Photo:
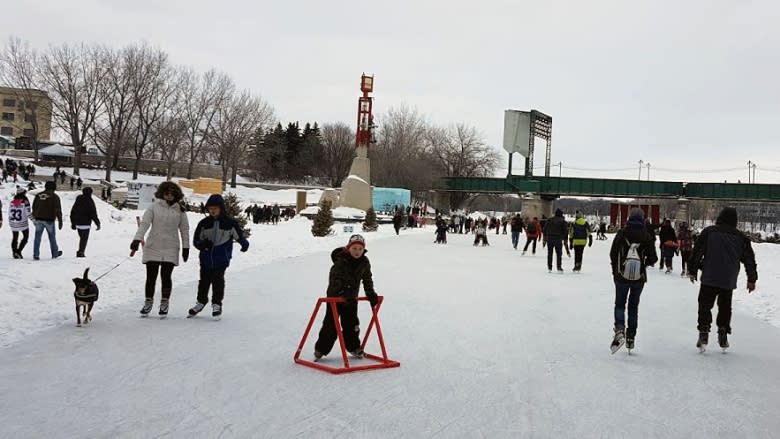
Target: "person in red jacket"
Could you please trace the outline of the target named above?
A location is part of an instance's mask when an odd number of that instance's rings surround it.
[[[526,225],[526,234],[527,240],[523,250],[522,255],[525,255],[528,248],[532,242],[532,254],[534,254],[535,256],[537,240],[541,237],[542,231],[542,227],[536,216]]]

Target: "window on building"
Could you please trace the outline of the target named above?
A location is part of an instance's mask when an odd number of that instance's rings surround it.
[[[9,121],[14,121],[15,119],[15,114],[13,113],[8,113],[4,112],[3,114],[2,112],[2,120]]]
[[[34,133],[34,130],[32,129],[24,129],[23,131],[23,135],[27,137],[33,137]]]
[[[24,117],[25,124],[26,123],[32,123],[34,122],[34,118],[33,116],[29,114],[25,114]]]
[[[10,107],[14,107],[16,106],[16,102],[15,99],[3,99],[3,106]]]
[[[0,127],[0,135],[13,136],[13,128],[11,127]]]

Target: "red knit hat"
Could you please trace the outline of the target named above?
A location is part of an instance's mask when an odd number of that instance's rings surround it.
[[[357,234],[353,234],[349,239],[349,241],[345,248],[348,250],[352,246],[358,244],[362,245],[365,249],[365,240],[362,235]]]

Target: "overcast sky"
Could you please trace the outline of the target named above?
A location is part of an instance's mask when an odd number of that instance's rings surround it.
[[[553,162],[563,162],[563,175],[637,179],[639,159],[651,163],[651,178],[691,181],[747,181],[747,160],[758,162],[757,181],[780,183],[780,2],[773,0],[642,1],[398,0],[381,1],[295,0],[273,1],[133,0],[27,0],[3,4],[0,37],[19,36],[40,49],[52,43],[89,41],[118,46],[143,40],[167,50],[174,62],[205,70],[213,66],[230,74],[240,86],[262,94],[274,106],[281,121],[343,121],[354,125],[360,74],[375,73],[375,109],[379,112],[405,103],[426,114],[430,121],[441,124],[465,122],[481,130],[490,144],[501,148],[504,109],[539,110],[553,117]],[[742,167],[734,172],[667,172],[660,169],[709,170]],[[632,169],[621,172],[578,172],[565,168]],[[543,148],[537,148],[536,166],[544,165]],[[516,173],[521,173],[520,158],[516,156]]]

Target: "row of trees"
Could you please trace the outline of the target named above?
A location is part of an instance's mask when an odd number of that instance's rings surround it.
[[[138,173],[141,158],[157,158],[167,162],[168,177],[172,174],[174,163],[188,162],[187,178],[192,178],[195,164],[202,162],[217,163],[222,166],[224,179],[231,177],[234,181],[239,167],[257,142],[256,133],[265,131],[276,123],[273,107],[262,98],[246,90],[238,90],[230,77],[215,70],[200,73],[188,68],[172,64],[166,52],[145,44],[132,45],[117,49],[91,44],[52,46],[43,51],[37,51],[18,38],[11,38],[0,53],[0,84],[20,89],[20,95],[36,89],[46,91],[52,100],[52,118],[54,126],[66,134],[75,148],[74,173],[78,175],[84,146],[93,145],[105,156],[106,179],[111,180],[111,170],[116,167],[119,157],[130,156],[135,158],[134,179]],[[33,141],[37,141],[38,133],[34,125]],[[37,120],[34,107],[30,119]],[[33,97],[20,96],[28,103]]]

